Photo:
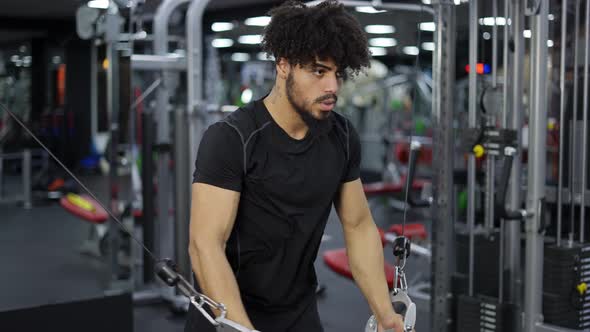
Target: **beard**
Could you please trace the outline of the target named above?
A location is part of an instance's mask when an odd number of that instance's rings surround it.
[[[316,103],[320,103],[325,100],[332,99],[337,100],[336,95],[328,95],[318,98],[312,103],[301,101],[296,90],[296,84],[292,73],[289,73],[286,82],[286,95],[289,102],[309,128],[312,133],[324,132],[330,128],[331,121],[327,121],[331,116],[331,112],[327,113],[327,116],[317,119],[319,118],[314,117],[310,106]]]

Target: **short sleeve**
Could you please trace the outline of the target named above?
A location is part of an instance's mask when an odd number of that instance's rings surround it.
[[[360,178],[361,149],[360,139],[357,132],[350,122],[346,119],[347,146],[348,156],[347,160],[347,164],[345,172],[343,179],[343,183],[352,181]]]
[[[226,189],[240,192],[242,188],[243,172],[243,144],[239,133],[234,128],[223,122],[219,122],[210,126],[205,132],[201,140],[195,163],[195,170],[193,176],[193,183],[203,183]]]

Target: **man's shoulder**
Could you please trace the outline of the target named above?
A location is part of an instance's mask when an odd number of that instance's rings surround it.
[[[231,113],[222,120],[220,122],[224,123],[228,125],[238,132],[245,140],[253,133],[260,129],[266,125],[266,123],[260,119],[258,107],[254,101],[239,108]]]

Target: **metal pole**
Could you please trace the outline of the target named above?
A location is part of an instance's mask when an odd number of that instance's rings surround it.
[[[526,254],[525,277],[524,322],[525,332],[535,332],[536,323],[541,320],[542,307],[543,261],[543,237],[539,232],[541,225],[541,209],[545,194],[546,162],[547,106],[547,67],[548,5],[548,0],[540,0],[540,13],[532,18],[532,41],[531,54],[535,54],[535,60],[532,67],[531,79],[534,83],[531,97],[534,107],[530,109],[529,126],[529,151],[528,174],[528,187],[526,203],[526,209],[533,215],[527,219],[525,224],[526,234]]]
[[[518,134],[517,142],[521,142],[522,132],[522,121],[524,85],[523,79],[524,57],[524,38],[523,34],[524,26],[524,9],[520,0],[512,1],[511,13],[512,33],[514,44],[514,53],[512,53],[512,66],[510,83],[512,88],[511,99],[511,116],[508,127],[515,130]],[[517,304],[521,303],[521,291],[520,287],[521,273],[521,224],[518,222],[509,222],[505,227],[506,231],[506,265],[508,272],[507,281],[507,301]],[[511,181],[509,185],[508,200],[508,206],[509,210],[514,211],[521,209],[521,176],[522,168],[520,155],[515,155],[512,162]]]
[[[24,149],[22,156],[22,172],[23,178],[22,182],[23,186],[23,207],[26,209],[32,209],[32,199],[31,170],[32,165],[31,160],[31,149]]]
[[[498,42],[497,21],[498,13],[497,2],[500,0],[492,0],[492,10],[494,19],[494,23],[492,29],[492,86],[495,88],[497,84],[497,76],[498,54]]]
[[[573,246],[575,223],[575,199],[576,195],[575,186],[576,170],[575,159],[576,161],[575,154],[577,142],[577,121],[578,87],[578,69],[579,61],[578,63],[579,43],[579,29],[580,19],[579,15],[580,5],[580,0],[576,0],[575,18],[574,25],[574,65],[573,100],[572,117],[570,129],[571,134],[570,135],[570,171],[569,176],[570,188],[570,223],[569,246]]]
[[[512,64],[511,58],[509,56],[509,32],[514,23],[511,21],[513,21],[510,17],[511,0],[504,0],[504,8],[506,24],[504,26],[503,54],[504,64],[503,62],[504,72],[504,76],[503,97],[504,95],[503,104],[503,109],[501,122],[502,128],[507,128],[508,118],[508,111],[510,103],[509,101],[510,99],[510,91],[509,86],[513,86],[514,82],[511,82],[508,78],[510,65]],[[514,55],[511,52],[510,55]]]
[[[154,222],[155,210],[154,206],[155,202],[154,195],[154,171],[152,155],[153,151],[153,135],[155,127],[153,120],[153,108],[148,106],[142,114],[142,161],[141,166],[143,210],[142,228],[143,240],[146,247],[152,252],[155,247],[155,227]],[[144,249],[143,254],[143,282],[147,284],[154,281],[154,272],[155,265],[148,253]]]
[[[478,28],[478,0],[473,0],[469,2],[469,64],[470,68],[469,75],[469,104],[468,125],[470,129],[476,127],[477,100],[477,78],[476,74],[477,52]],[[468,159],[468,199],[467,222],[469,233],[469,247],[468,292],[469,296],[473,296],[474,251],[474,235],[475,213],[475,204],[476,166],[474,154],[470,153]]]
[[[557,246],[561,246],[561,239],[563,212],[562,213],[563,195],[563,179],[564,149],[564,133],[566,120],[565,115],[566,101],[565,78],[567,35],[567,14],[568,0],[562,0],[561,36],[561,47],[560,80],[560,111],[559,134],[559,159],[557,205],[557,232],[556,236],[557,240]]]
[[[454,80],[456,52],[455,36],[456,32],[455,5],[450,1],[440,1],[434,2],[436,31],[434,35],[435,49],[433,55],[433,84],[432,113],[435,142],[433,148],[434,157],[437,162],[437,168],[433,178],[433,229],[432,236],[433,240],[432,267],[433,282],[431,290],[431,331],[448,331],[451,314],[450,284],[451,280],[451,275],[454,271],[454,251],[453,245],[455,216],[453,206],[453,152],[454,148],[453,129],[453,118],[455,81]]]
[[[174,224],[171,222],[169,213],[171,208],[172,178],[169,168],[171,148],[169,112],[171,108],[169,102],[170,92],[173,88],[174,74],[166,70],[161,70],[160,77],[163,83],[157,88],[156,95],[156,106],[154,118],[157,124],[157,130],[155,141],[158,151],[157,181],[158,185],[158,215],[157,236],[155,240],[157,257],[174,257],[175,253],[174,246],[175,237],[174,232]],[[181,5],[189,2],[191,0],[166,0],[157,8],[154,18],[154,51],[155,55],[167,56],[169,39],[168,32],[168,26],[170,17],[174,10]]]
[[[111,116],[110,123],[110,149],[109,153],[110,161],[109,175],[110,201],[110,207],[116,215],[119,215],[118,204],[119,193],[117,168],[118,164],[119,122],[119,59],[116,45],[117,40],[107,40],[107,57],[108,61],[107,80],[107,104],[108,112]],[[110,241],[110,272],[112,280],[118,280],[118,239],[117,232],[112,229],[109,233]],[[115,222],[110,219],[111,226]]]
[[[495,156],[491,155],[487,155],[486,166],[487,171],[486,182],[486,201],[485,222],[486,228],[490,229],[494,229],[495,195],[494,197],[495,189],[495,178],[496,174],[495,161]],[[497,20],[497,0],[492,0],[492,9],[494,20],[494,24],[492,28],[492,86],[495,91],[497,84],[497,62],[498,54],[497,49],[498,45]],[[488,125],[495,126],[495,117],[491,117],[489,120]]]
[[[98,132],[98,109],[97,105],[98,101],[97,90],[98,90],[97,69],[97,47],[92,42],[91,47],[91,80],[90,84],[91,94],[91,137],[93,144]]]
[[[500,235],[498,240],[499,242],[499,277],[498,300],[499,303],[503,303],[504,295],[504,256],[505,250],[504,241],[505,221],[500,219],[500,229],[499,233]]]
[[[583,103],[583,124],[582,147],[582,157],[581,180],[582,186],[581,186],[580,221],[580,243],[584,243],[585,227],[585,211],[586,207],[585,200],[587,171],[588,131],[588,110],[589,66],[590,38],[590,4],[586,3],[585,30],[585,41],[584,64],[584,80]]]
[[[4,190],[3,185],[3,149],[0,145],[0,200],[4,199],[3,198],[3,194]]]

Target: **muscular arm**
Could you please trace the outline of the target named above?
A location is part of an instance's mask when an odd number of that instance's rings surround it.
[[[189,252],[193,269],[204,294],[210,297],[217,302],[223,303],[227,309],[227,318],[236,322],[250,329],[254,328],[246,313],[239,291],[235,277],[225,254],[225,246],[234,224],[240,197],[240,192],[225,189],[202,183],[193,183],[192,188],[192,196]]]
[[[380,236],[371,215],[366,198],[363,191],[361,181],[359,179],[342,184],[338,199],[335,203],[337,212],[342,223],[350,266],[354,279],[367,300],[373,313],[382,327],[393,328],[397,331],[403,331],[403,323],[400,316],[395,313],[389,297],[389,292],[384,271],[384,259]]]

